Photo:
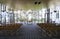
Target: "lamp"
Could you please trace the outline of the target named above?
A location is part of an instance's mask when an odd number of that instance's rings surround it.
[[[41,0],[40,2],[37,3],[40,4],[41,4]]]
[[[33,3],[36,4],[37,4],[37,2]]]

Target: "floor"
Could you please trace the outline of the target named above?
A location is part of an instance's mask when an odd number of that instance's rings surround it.
[[[45,31],[38,26],[39,25],[33,24],[25,24],[20,27],[20,28],[16,30],[15,35],[11,36],[0,36],[0,39],[53,39],[51,38],[47,35],[46,35]]]

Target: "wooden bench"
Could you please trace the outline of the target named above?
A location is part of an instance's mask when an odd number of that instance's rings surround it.
[[[20,28],[22,24],[14,23],[16,24],[12,24],[0,25],[0,30],[14,30]]]
[[[57,35],[58,31],[60,31],[60,25],[53,24],[47,23],[37,23],[37,25],[38,25],[44,30],[45,30],[47,34],[56,35]]]
[[[4,36],[13,36],[17,35],[17,30],[19,30],[19,29],[22,25],[23,24],[14,23],[16,24],[12,24],[0,25],[0,37],[1,35]]]

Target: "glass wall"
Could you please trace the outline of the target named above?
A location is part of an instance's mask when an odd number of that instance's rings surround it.
[[[6,10],[7,6],[3,4],[1,4],[0,7],[0,24],[5,24],[18,23],[45,23],[46,19],[45,21],[46,18],[45,13],[46,13],[46,9],[36,10],[28,9],[30,10],[26,10],[20,9],[22,10],[16,10],[16,11],[11,9],[11,7],[9,11],[8,9],[8,13]]]
[[[29,22],[36,23],[45,23],[46,22],[45,18],[46,20],[46,9],[38,10],[34,10],[30,9],[26,11],[24,10],[20,10],[14,11],[15,17],[15,22],[17,23],[28,22],[31,23]]]
[[[60,11],[60,10],[58,6],[57,6],[55,10],[51,8],[50,7],[50,12],[48,12],[46,8],[43,8],[39,10],[35,10],[31,9],[27,10],[20,9],[22,10],[13,10],[10,8],[12,10],[8,10],[8,13],[6,10],[7,6],[3,4],[0,4],[0,24],[5,24],[18,23],[46,23],[47,21],[47,17],[48,17],[47,13],[51,14],[49,16],[50,19],[49,20],[50,23],[60,23],[60,13],[59,15]]]
[[[12,11],[7,12],[6,9],[7,8],[5,4],[0,4],[0,24],[7,24],[14,23],[14,12]]]
[[[52,23],[56,23],[60,24],[60,6],[58,5],[56,5],[56,6],[52,8],[50,6],[50,19]]]

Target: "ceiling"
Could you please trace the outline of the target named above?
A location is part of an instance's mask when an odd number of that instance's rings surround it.
[[[48,0],[0,0],[0,3],[3,3],[15,9],[38,9],[42,7],[46,7],[46,4],[50,1]],[[41,2],[41,4],[38,4],[38,2]],[[37,2],[37,4],[34,3]]]

